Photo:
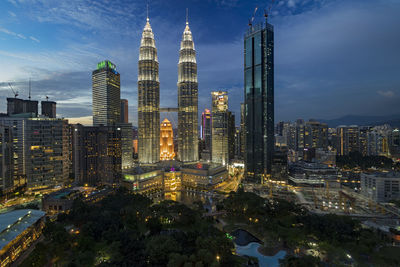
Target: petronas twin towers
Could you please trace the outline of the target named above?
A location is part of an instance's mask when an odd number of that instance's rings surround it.
[[[153,164],[160,161],[160,96],[159,67],[154,37],[148,18],[143,31],[139,55],[138,72],[138,142],[139,164]],[[183,162],[193,162],[198,160],[198,93],[197,70],[196,55],[191,30],[187,21],[186,26],[184,30],[179,53],[178,76],[178,159]]]

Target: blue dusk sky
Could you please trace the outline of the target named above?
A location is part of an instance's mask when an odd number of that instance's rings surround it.
[[[275,121],[316,118],[330,119],[349,114],[360,115],[385,115],[400,114],[400,0],[275,0],[269,20],[275,30]],[[114,63],[121,75],[121,98],[128,98],[130,122],[137,125],[137,65],[140,40],[146,17],[146,1],[100,0],[0,0],[0,112],[6,112],[6,97],[13,97],[7,82],[12,82],[24,99],[28,96],[28,79],[32,79],[32,99],[44,100],[46,96],[57,103],[58,116],[68,118],[80,118],[84,121],[91,121],[91,71],[95,69],[98,62],[108,59]],[[254,10],[258,6],[255,22],[263,21],[263,11],[272,1],[242,0],[148,0],[150,22],[155,36],[160,68],[160,91],[162,107],[177,107],[177,67],[180,42],[185,25],[185,12],[189,8],[189,20],[197,53],[199,88],[199,114],[205,108],[210,108],[210,91],[227,90],[229,94],[229,108],[234,111],[239,122],[240,104],[243,100],[243,36]],[[176,117],[163,113],[161,119],[167,115],[176,125]]]

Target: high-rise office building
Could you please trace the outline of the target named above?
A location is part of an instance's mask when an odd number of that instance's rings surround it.
[[[128,123],[129,122],[128,109],[128,100],[126,99],[121,99],[121,117],[120,122],[124,123]]]
[[[245,150],[246,129],[245,126],[245,111],[244,107],[245,107],[244,103],[241,103],[240,106],[240,127],[240,158],[242,159],[244,158]]]
[[[159,72],[159,65],[157,57],[157,50],[155,44],[154,35],[148,18],[142,34],[139,56],[138,71],[138,151],[139,163],[144,164],[151,164],[159,162],[160,158],[160,95]]]
[[[228,157],[229,161],[233,160],[235,156],[235,136],[236,132],[235,119],[235,114],[228,110],[227,113],[228,113],[227,117],[228,121]]]
[[[204,142],[204,150],[208,151],[209,153],[211,150],[211,137],[212,139],[211,132],[211,128],[212,124],[211,117],[211,113],[209,109],[205,109],[201,117],[202,122],[201,123],[201,138]]]
[[[121,140],[121,165],[122,169],[128,169],[132,167],[133,165],[133,152],[132,143],[133,137],[132,124],[130,123],[118,123],[117,126],[117,130],[120,129],[121,133],[120,132]]]
[[[212,162],[224,165],[228,164],[229,159],[228,142],[228,96],[227,92],[221,91],[211,93],[212,97],[212,143],[211,147],[212,151],[212,155],[211,156]]]
[[[87,184],[95,186],[103,184],[114,184],[120,179],[121,173],[121,129],[113,126],[100,126],[86,127],[78,124],[73,126],[73,142],[74,146],[73,150],[74,156],[73,155],[74,164],[75,182],[82,185]]]
[[[120,121],[120,74],[116,70],[116,66],[108,60],[106,60],[97,64],[97,69],[92,72],[92,100],[93,126],[97,126],[102,125],[109,126],[114,125]]]
[[[271,170],[274,150],[274,35],[273,26],[265,21],[265,24],[251,26],[246,33],[244,39],[244,81],[245,115],[246,138],[245,165],[245,177],[250,181],[257,182],[261,182],[264,174],[271,174]]]
[[[161,124],[160,133],[160,159],[163,160],[170,160],[174,159],[175,156],[173,138],[173,130],[171,122],[167,119],[165,118]]]
[[[41,101],[41,111],[42,115],[51,118],[56,118],[56,102],[52,101]]]
[[[179,55],[178,72],[178,159],[183,162],[193,162],[198,160],[198,92],[197,71],[196,54],[191,31],[187,22],[183,33]]]

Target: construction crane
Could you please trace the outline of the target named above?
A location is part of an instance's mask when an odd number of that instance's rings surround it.
[[[31,99],[31,78],[29,78],[29,96],[28,97],[30,101]]]
[[[13,93],[15,98],[17,98],[18,94],[19,96],[18,91],[15,91],[12,86],[11,83],[8,83],[9,86]]]
[[[252,15],[251,19],[249,19],[249,21],[248,25],[251,27],[253,23],[255,16],[258,8],[256,5],[255,11],[254,9],[253,16]]]

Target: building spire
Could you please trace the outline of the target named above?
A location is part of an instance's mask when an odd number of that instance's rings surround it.
[[[147,14],[146,12],[147,21],[148,23],[149,19],[149,6],[147,2],[147,9],[146,10]]]
[[[188,19],[188,8],[186,8],[186,25],[188,25],[189,24]]]

